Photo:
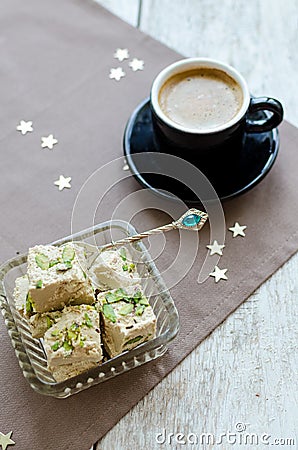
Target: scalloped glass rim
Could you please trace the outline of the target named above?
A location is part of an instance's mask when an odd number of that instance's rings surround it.
[[[21,267],[26,264],[27,254],[21,255],[6,262],[0,268],[0,304],[5,323],[23,374],[33,389],[39,393],[59,398],[65,398],[155,359],[163,355],[167,350],[167,344],[177,335],[179,328],[179,322],[178,313],[172,298],[161,277],[144,244],[140,241],[128,246],[130,252],[135,252],[139,256],[138,269],[142,268],[142,284],[146,294],[150,296],[150,301],[157,317],[157,336],[152,340],[144,343],[135,348],[105,362],[83,373],[62,382],[56,382],[46,367],[46,359],[41,340],[32,338],[27,323],[15,309],[12,297],[12,286],[6,279],[11,273],[17,269],[24,273]],[[115,233],[120,233],[120,237],[136,234],[134,227],[125,221],[111,220],[53,242],[52,245],[60,245],[69,241],[84,241],[91,239],[99,245],[110,242],[108,235]],[[149,285],[151,290],[149,295],[146,291]],[[102,238],[103,242],[97,243]]]

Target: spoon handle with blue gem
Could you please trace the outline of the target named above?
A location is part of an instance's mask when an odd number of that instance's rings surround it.
[[[109,243],[100,247],[100,251],[110,249],[119,246],[138,241],[156,234],[163,233],[170,231],[174,229],[184,229],[188,230],[199,231],[204,225],[208,218],[207,213],[201,211],[194,208],[192,208],[182,215],[178,220],[174,221],[169,224],[165,225],[134,235]]]

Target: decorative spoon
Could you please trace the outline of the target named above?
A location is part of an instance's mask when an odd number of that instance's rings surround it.
[[[176,229],[182,229],[195,231],[199,231],[204,225],[208,218],[208,214],[197,209],[191,208],[178,219],[168,224],[150,230],[121,239],[116,241],[112,241],[109,243],[102,246],[98,247],[94,245],[83,242],[75,242],[75,244],[82,245],[88,253],[88,267],[90,268],[94,262],[101,252],[107,250],[137,241],[138,241],[156,234],[163,233]]]

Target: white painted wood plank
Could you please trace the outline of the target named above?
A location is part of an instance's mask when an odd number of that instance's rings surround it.
[[[122,19],[134,26],[137,26],[138,21],[139,5],[140,0],[93,0],[98,3]]]
[[[275,274],[246,302],[219,327],[167,377],[118,423],[97,445],[97,450],[155,449],[162,448],[155,441],[156,434],[166,429],[168,433],[213,433],[218,436],[220,432],[233,431],[236,422],[244,422],[248,433],[270,434],[274,438],[293,438],[297,424],[294,407],[297,402],[297,349],[296,345],[298,281],[298,255],[296,255]],[[223,60],[237,67],[247,79],[251,90],[254,94],[276,96],[284,103],[287,119],[298,126],[298,117],[296,84],[298,69],[298,55],[296,50],[298,38],[297,18],[298,14],[298,3],[294,1],[273,0],[269,2],[258,0],[244,1],[223,0],[219,2],[215,0],[144,0],[142,6],[140,26],[142,30],[187,56],[208,56]],[[113,3],[120,16],[126,7],[120,2]],[[242,447],[238,445],[222,445],[225,450]],[[177,448],[173,443],[162,447],[168,449]],[[294,445],[283,445],[282,449],[294,449]],[[187,445],[180,448],[196,448]],[[260,446],[243,448],[264,448]]]

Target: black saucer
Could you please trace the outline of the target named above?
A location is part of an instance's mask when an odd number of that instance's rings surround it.
[[[132,173],[141,185],[166,198],[173,199],[173,197],[169,192],[183,200],[186,204],[195,206],[199,201],[196,195],[189,189],[184,186],[181,189],[181,183],[174,182],[169,178],[165,176],[156,174],[156,170],[158,163],[151,154],[146,163],[146,174],[138,169],[134,156],[136,153],[157,152],[166,153],[159,145],[156,141],[153,131],[149,99],[146,99],[135,109],[126,126],[123,144],[127,163]],[[217,193],[218,197],[222,200],[230,199],[246,192],[262,180],[266,175],[274,164],[279,148],[279,137],[277,129],[268,132],[247,134],[244,139],[243,146],[239,153],[237,161],[233,161],[233,166],[222,167],[216,179],[212,183]],[[267,113],[260,112],[256,118],[260,119],[264,118]],[[154,168],[152,175],[150,172],[151,167]]]

